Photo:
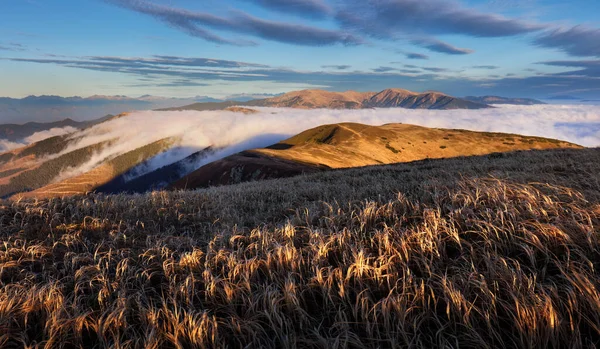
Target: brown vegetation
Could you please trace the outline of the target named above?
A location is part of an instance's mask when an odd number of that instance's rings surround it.
[[[148,159],[170,148],[177,140],[173,138],[168,138],[157,141],[115,157],[107,159],[99,165],[92,169],[86,172],[64,178],[56,177],[62,174],[60,171],[54,171],[50,180],[55,180],[55,182],[45,185],[30,191],[18,193],[12,196],[15,199],[26,198],[41,198],[67,196],[87,193],[105,184],[139,164]],[[23,173],[34,182],[36,177],[40,175],[40,170]],[[54,162],[52,160],[42,164],[39,168],[43,168]],[[92,154],[88,151],[83,159],[88,160]],[[78,152],[75,151],[62,156],[67,157]],[[68,171],[70,169],[62,166],[60,170]],[[10,185],[14,185],[14,178]]]
[[[239,183],[245,181],[293,176],[302,173],[311,173],[333,168],[343,168],[404,162],[426,159],[489,154],[489,153],[533,149],[578,148],[581,147],[567,142],[542,138],[499,133],[490,133],[456,130],[436,129],[404,124],[388,124],[381,126],[372,126],[354,123],[341,123],[329,125],[323,125],[303,132],[279,143],[266,148],[249,150],[226,158],[204,166],[173,184],[178,189],[206,187],[210,185]]]
[[[164,110],[214,110],[227,109],[233,106],[254,106],[311,109],[323,108],[332,109],[388,108],[393,108],[397,107],[415,109],[477,109],[488,108],[488,105],[450,96],[437,92],[418,93],[401,89],[387,89],[380,92],[359,92],[355,91],[335,92],[315,89],[295,91],[275,97],[244,102],[229,101],[216,103],[196,103],[182,107],[163,109]]]
[[[0,206],[0,347],[45,347],[183,348],[200,347],[332,348],[363,347],[564,348],[597,347],[600,336],[600,274],[600,149],[519,152],[342,170],[191,192],[158,192],[141,196],[90,196],[36,201],[7,202]]]

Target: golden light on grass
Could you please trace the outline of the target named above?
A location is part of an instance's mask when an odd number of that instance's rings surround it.
[[[600,337],[600,274],[599,149],[512,153],[497,157],[462,158],[340,171],[192,192],[159,192],[146,195],[102,195],[33,201],[6,202],[0,206],[0,347],[220,348],[224,347],[311,348],[383,347],[550,348],[592,347]]]

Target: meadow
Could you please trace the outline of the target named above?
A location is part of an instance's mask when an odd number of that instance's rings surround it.
[[[338,170],[294,177],[192,191],[170,192],[162,191],[141,195],[90,195],[40,200],[4,201],[0,205],[0,347],[7,348],[421,348],[441,347],[482,348],[589,348],[600,344],[600,149],[561,150],[525,151]]]

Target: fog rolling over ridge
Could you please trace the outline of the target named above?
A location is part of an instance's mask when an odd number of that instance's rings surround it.
[[[52,128],[48,130],[39,131],[32,134],[28,136],[17,142],[6,139],[0,139],[0,152],[2,152],[20,147],[46,139],[51,137],[69,134],[78,131],[78,129],[74,127],[68,126],[61,128]]]
[[[600,146],[600,106],[549,105],[531,106],[502,106],[497,108],[480,110],[409,110],[405,109],[317,110],[307,110],[280,108],[256,108],[259,113],[247,114],[225,111],[140,111],[71,134],[71,145],[61,153],[65,153],[104,141],[109,144],[82,166],[68,169],[58,179],[89,171],[103,161],[162,139],[171,138],[175,139],[175,147],[151,159],[131,172],[131,179],[185,158],[195,152],[211,147],[215,150],[189,165],[189,171],[211,162],[244,150],[268,146],[310,128],[325,124],[344,122],[354,122],[372,125],[380,125],[388,123],[404,123],[436,128],[465,129],[477,131],[502,132],[559,139],[591,147]]]

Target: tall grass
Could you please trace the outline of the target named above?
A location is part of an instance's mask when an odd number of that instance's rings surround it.
[[[99,196],[4,203],[0,209],[0,347],[229,348],[354,348],[369,347],[564,348],[595,347],[600,340],[600,214],[599,149],[529,152],[340,171],[192,192],[158,192],[142,196]]]

